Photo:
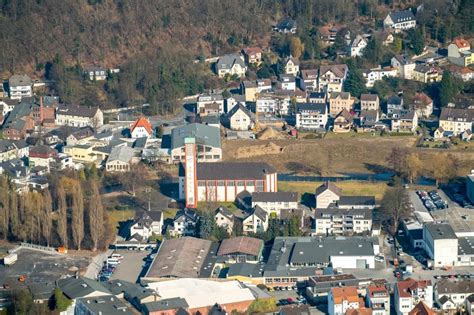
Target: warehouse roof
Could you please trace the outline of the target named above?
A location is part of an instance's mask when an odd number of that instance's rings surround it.
[[[76,278],[71,276],[71,278],[61,279],[58,282],[58,286],[61,290],[68,298],[73,299],[83,297],[91,294],[95,292],[99,292],[103,294],[97,294],[100,295],[106,295],[110,293],[104,286],[95,280],[83,277]]]
[[[433,240],[448,239],[457,239],[457,237],[453,229],[450,224],[444,223],[428,223],[424,226],[430,234],[433,239]]]
[[[123,301],[112,295],[105,296],[87,298],[83,298],[79,300],[90,310],[92,314],[123,314],[127,315],[128,314],[132,315],[137,314],[133,307],[129,305],[124,303]]]
[[[221,147],[220,130],[215,127],[197,123],[194,123],[174,128],[171,133],[171,149],[179,148],[184,146],[184,142],[185,138],[196,138],[196,144],[203,144],[208,146],[220,148]]]
[[[250,255],[258,257],[261,253],[263,246],[263,241],[259,239],[251,237],[241,236],[240,237],[236,237],[228,239],[224,239],[221,244],[217,253],[218,257],[219,256],[234,254],[238,253]]]

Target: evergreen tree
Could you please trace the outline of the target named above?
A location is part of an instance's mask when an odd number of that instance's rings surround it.
[[[353,68],[349,70],[349,73],[347,78],[344,82],[344,90],[351,93],[352,96],[359,97],[362,93],[366,93],[367,89],[365,85],[366,81],[362,73],[359,69]]]
[[[452,76],[450,72],[446,71],[443,74],[442,80],[440,84],[439,91],[439,99],[442,106],[445,106],[454,99],[454,98],[459,92],[461,88],[460,86]]]

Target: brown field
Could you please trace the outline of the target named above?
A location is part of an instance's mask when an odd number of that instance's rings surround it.
[[[430,168],[431,157],[435,154],[451,154],[460,160],[459,176],[474,168],[474,152],[454,150],[432,149],[421,149],[415,147],[416,137],[405,137],[330,137],[323,139],[248,140],[223,140],[224,160],[230,161],[234,160],[251,161],[265,161],[276,167],[279,172],[293,172],[303,174],[319,174],[325,176],[337,175],[343,173],[374,173],[386,171],[388,166],[386,160],[394,147],[404,147],[419,153],[427,168]],[[274,151],[269,154],[264,149],[270,142],[276,146],[282,148],[279,153]],[[245,152],[253,152],[247,156]]]

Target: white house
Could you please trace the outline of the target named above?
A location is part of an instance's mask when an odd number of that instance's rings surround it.
[[[20,99],[24,97],[30,97],[33,95],[32,91],[32,87],[33,83],[31,78],[29,76],[25,75],[14,75],[9,78],[9,90],[10,98],[13,99]]]
[[[368,308],[372,309],[372,315],[390,315],[390,293],[386,286],[382,285],[370,285],[367,289],[365,298]]]
[[[335,287],[330,289],[328,296],[328,315],[345,315],[348,310],[351,309],[357,310],[359,307],[363,307],[364,305],[360,305],[359,300],[359,296],[358,292],[357,287],[353,286],[347,287]]]
[[[268,228],[268,222],[269,220],[267,212],[258,206],[255,206],[249,214],[243,221],[243,230],[244,234],[253,233],[261,233],[265,232]]]
[[[94,81],[102,81],[107,79],[108,72],[107,69],[99,67],[93,66],[91,67],[87,67],[84,69],[84,73],[88,78],[89,80]]]
[[[333,183],[328,181],[327,181],[316,189],[315,193],[316,203],[316,208],[325,209],[323,208],[328,208],[329,205],[334,203],[339,200],[342,192],[342,190]]]
[[[383,23],[385,30],[392,30],[396,32],[400,32],[402,30],[407,30],[416,27],[416,19],[412,11],[410,9],[396,12],[390,12],[384,20]]]
[[[217,226],[224,228],[230,235],[232,232],[234,224],[234,220],[235,218],[231,211],[230,212],[227,208],[220,206],[222,207],[217,208],[215,212],[214,218]]]
[[[398,72],[399,77],[403,79],[410,80],[413,78],[414,72],[416,65],[417,64],[406,55],[395,55],[391,60],[391,67],[396,69]]]
[[[294,192],[254,192],[252,195],[252,208],[258,206],[265,211],[266,211],[269,216],[273,216],[279,218],[281,210],[287,210],[298,209],[298,194]]]
[[[164,222],[163,215],[161,211],[143,211],[136,214],[134,221],[130,227],[130,231],[129,234],[130,238],[136,239],[140,237],[145,241],[149,238],[154,235],[161,235],[163,227]]]
[[[219,112],[222,113],[224,112],[224,100],[222,96],[222,94],[210,93],[208,94],[204,94],[199,96],[197,100],[196,107],[196,113],[198,114],[204,111],[204,110],[207,105],[215,103],[218,104]]]
[[[95,129],[100,128],[103,124],[103,114],[101,110],[97,107],[93,107],[70,105],[60,105],[56,111],[56,124],[62,126],[78,127],[82,127],[89,126]]]
[[[243,56],[239,54],[230,54],[219,57],[218,61],[216,64],[216,71],[219,77],[223,78],[227,75],[235,75],[239,77],[244,77],[247,70],[247,67]]]
[[[169,231],[170,235],[174,237],[179,236],[194,235],[195,231],[196,225],[199,219],[199,217],[195,211],[190,209],[185,208],[185,209],[178,211],[173,221],[173,225]]]
[[[364,50],[367,46],[368,44],[367,39],[360,35],[357,35],[351,43],[349,47],[350,56],[353,57],[359,56],[359,57],[363,55]]]
[[[230,129],[235,130],[245,131],[250,129],[251,128],[253,124],[252,117],[252,113],[246,108],[243,105],[239,104],[238,106],[234,106],[231,111],[227,114],[227,121],[228,119]]]
[[[458,279],[454,280],[448,279],[442,279],[437,281],[434,288],[434,295],[436,303],[441,310],[448,311],[453,311],[464,306],[467,298],[472,294],[474,294],[474,281],[471,279]]]
[[[397,69],[392,67],[388,67],[380,68],[382,67],[377,67],[364,72],[363,75],[366,80],[366,87],[373,87],[376,81],[379,81],[386,77],[398,77],[399,73]]]
[[[148,138],[152,136],[153,132],[152,126],[150,122],[147,118],[143,117],[142,117],[138,119],[132,124],[132,125],[130,129],[130,134],[132,139],[142,138],[144,137]]]
[[[324,103],[304,103],[300,104],[297,104],[296,111],[296,129],[321,130],[325,130],[328,120],[328,114],[327,105]]]
[[[289,58],[285,60],[284,65],[284,70],[285,74],[296,76],[298,74],[299,70],[299,61],[291,56]]]
[[[394,298],[395,310],[398,315],[408,315],[411,310],[420,302],[424,302],[428,307],[433,308],[433,288],[432,284],[430,280],[416,280],[410,278],[398,282],[395,287],[394,294]]]
[[[439,268],[449,266],[455,266],[458,259],[458,238],[449,224],[445,223],[440,224],[432,223],[426,223],[423,227],[423,238],[425,245],[425,250],[427,254],[433,262],[433,266]]]
[[[296,80],[294,75],[293,74],[289,74],[285,75],[281,74],[279,78],[281,86],[281,89],[284,90],[295,91],[296,87]]]

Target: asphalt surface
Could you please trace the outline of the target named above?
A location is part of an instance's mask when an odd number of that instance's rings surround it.
[[[124,257],[124,258],[118,266],[112,275],[110,279],[118,279],[128,281],[133,283],[137,282],[138,279],[142,272],[145,263],[144,259],[150,254],[150,251],[135,251],[123,250],[119,250],[114,252],[120,254]]]

